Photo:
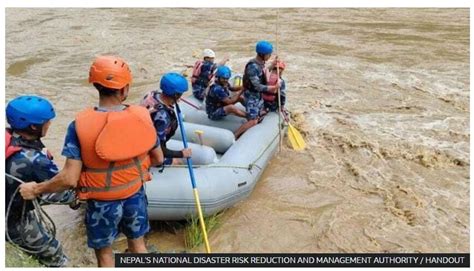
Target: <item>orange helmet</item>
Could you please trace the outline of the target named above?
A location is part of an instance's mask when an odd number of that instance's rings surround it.
[[[132,82],[132,76],[129,67],[126,62],[122,59],[118,57],[114,56],[98,56],[94,61],[91,66],[89,74],[89,83],[97,83],[105,87],[112,89],[121,89]]]

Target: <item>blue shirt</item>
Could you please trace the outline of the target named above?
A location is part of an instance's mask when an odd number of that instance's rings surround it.
[[[81,160],[81,153],[79,140],[77,134],[75,125],[75,121],[73,121],[69,124],[65,138],[63,149],[61,154],[67,158],[70,159],[77,160]]]

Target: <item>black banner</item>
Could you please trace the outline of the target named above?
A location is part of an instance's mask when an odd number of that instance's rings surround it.
[[[392,254],[388,253],[372,254],[266,254],[234,254],[218,253],[214,254],[115,254],[115,263],[116,267],[470,267],[470,254],[466,253],[442,254],[424,254],[420,253],[416,254]]]

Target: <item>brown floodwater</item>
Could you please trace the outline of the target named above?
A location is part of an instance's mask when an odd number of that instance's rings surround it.
[[[277,17],[276,9],[28,9],[6,8],[6,101],[26,92],[42,95],[52,100],[59,113],[44,141],[61,165],[64,161],[60,154],[67,126],[77,112],[87,106],[96,105],[97,93],[87,82],[89,65],[97,54],[117,54],[129,61],[134,77],[129,103],[137,103],[146,91],[157,88],[160,76],[167,71],[183,71],[186,65],[192,65],[203,48],[213,48],[218,60],[227,55],[234,71],[242,72],[246,61],[254,55],[256,40],[267,39],[277,44],[278,54],[287,62],[288,108],[292,111],[294,125],[305,135],[308,149],[299,153],[286,146],[273,159],[250,197],[221,215],[219,227],[208,235],[213,252],[469,252],[470,136],[469,121],[469,9],[281,9]],[[95,266],[95,256],[86,246],[83,211],[74,211],[64,207],[49,207],[59,229],[58,236],[75,266]],[[162,251],[185,251],[183,230],[154,223],[146,242]],[[126,243],[122,237],[113,248],[124,251]]]

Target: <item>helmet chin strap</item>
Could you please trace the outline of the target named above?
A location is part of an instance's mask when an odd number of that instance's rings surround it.
[[[181,98],[182,94],[175,94],[173,97],[173,99],[175,103],[176,104],[177,104],[179,99]]]
[[[38,137],[38,139],[43,137],[42,132],[44,124],[39,125],[35,126],[38,128],[35,130],[33,130],[33,134]]]
[[[125,101],[128,97],[128,92],[126,96],[125,91],[126,93],[125,87],[120,90],[120,95],[121,97],[119,98],[121,103]]]

